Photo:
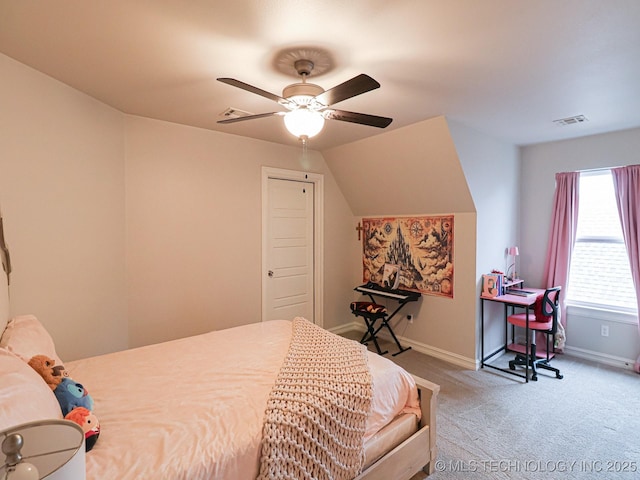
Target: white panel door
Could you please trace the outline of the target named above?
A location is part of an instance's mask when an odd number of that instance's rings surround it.
[[[268,178],[267,211],[267,244],[266,253],[267,277],[262,281],[265,289],[266,317],[262,320],[283,319],[292,319],[298,315],[314,322],[314,183]]]

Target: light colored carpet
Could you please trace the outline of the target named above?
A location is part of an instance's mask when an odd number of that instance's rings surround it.
[[[523,379],[490,369],[466,370],[412,350],[394,357],[385,355],[412,373],[441,385],[437,418],[437,442],[439,451],[436,472],[429,480],[470,479],[521,479],[525,480],[558,479],[640,479],[640,376],[634,372],[605,366],[561,354],[551,363],[560,369],[565,378],[558,380],[552,372],[538,371],[538,381],[525,384]],[[510,354],[491,362],[506,367]],[[345,336],[359,340],[360,332],[350,332]],[[391,353],[396,351],[395,346],[388,344]],[[413,480],[426,478],[419,473]]]

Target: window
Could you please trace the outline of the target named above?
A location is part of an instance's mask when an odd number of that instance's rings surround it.
[[[609,170],[591,172],[583,172],[580,176],[578,224],[575,244],[570,265],[570,275],[567,296],[567,301],[573,304],[630,313],[637,311],[636,297],[631,276],[630,267],[622,233],[611,174]]]

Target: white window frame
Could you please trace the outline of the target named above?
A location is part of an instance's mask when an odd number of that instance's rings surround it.
[[[627,308],[618,306],[599,303],[595,303],[572,299],[567,295],[566,303],[569,314],[586,315],[592,318],[598,318],[624,324],[638,324],[638,313],[637,308]],[[599,236],[591,236],[576,237],[576,243],[580,242],[599,243],[613,243],[625,245],[623,237]],[[601,175],[606,169],[589,172],[581,172],[581,176],[586,175]]]

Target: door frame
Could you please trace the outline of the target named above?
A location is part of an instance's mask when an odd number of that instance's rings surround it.
[[[262,322],[266,317],[266,292],[265,283],[268,279],[267,253],[268,193],[268,179],[288,180],[313,183],[314,187],[313,211],[314,219],[313,234],[314,238],[313,267],[313,274],[314,290],[313,294],[314,312],[314,321],[316,325],[323,327],[323,264],[323,252],[324,248],[323,235],[324,201],[324,178],[322,174],[268,167],[262,166],[262,264],[261,273],[262,277],[261,286],[261,308]]]

